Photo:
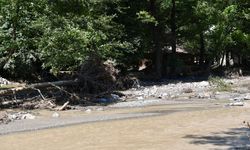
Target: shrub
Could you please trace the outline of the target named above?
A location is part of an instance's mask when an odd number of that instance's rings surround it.
[[[213,86],[215,91],[231,91],[232,89],[232,87],[221,78],[219,77],[209,77],[209,78],[208,80],[210,85]]]

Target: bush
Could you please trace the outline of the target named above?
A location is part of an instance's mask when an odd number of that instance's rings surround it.
[[[215,91],[231,91],[232,89],[232,87],[221,78],[219,77],[209,77],[209,78],[208,80],[210,85],[213,86]]]

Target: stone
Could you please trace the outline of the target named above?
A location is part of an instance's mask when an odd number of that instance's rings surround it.
[[[136,100],[141,100],[145,99],[141,96],[136,98],[138,99]]]
[[[36,118],[36,116],[28,112],[11,112],[13,113],[8,113],[8,119],[12,121],[17,120],[23,120],[27,119],[28,120],[32,120]]]
[[[228,104],[231,106],[244,106],[244,102],[235,102],[233,103]]]
[[[227,100],[228,98],[228,101],[231,97],[232,99],[232,94],[228,93],[222,93],[218,94],[215,94],[214,97],[216,99],[223,100]]]
[[[18,114],[8,114],[8,118],[11,120],[20,120],[20,118]]]
[[[112,99],[115,101],[120,100],[120,96],[119,96],[115,94],[111,94]]]
[[[59,118],[60,116],[60,114],[56,112],[55,111],[52,115],[53,118]]]
[[[206,87],[209,86],[209,82],[205,81],[203,81],[199,83],[200,88],[202,85],[202,87]]]
[[[233,100],[237,102],[240,102],[245,99],[242,97],[235,97]]]
[[[250,100],[250,95],[246,95],[244,98],[244,100]]]
[[[11,82],[1,77],[0,78],[0,85],[6,85],[11,84]]]
[[[97,98],[95,102],[98,103],[111,103],[115,100],[108,98],[98,98],[98,100]]]
[[[95,110],[99,111],[104,111],[104,109],[102,108],[99,108]]]
[[[236,92],[237,90],[237,93],[241,94],[245,94],[250,92],[249,91],[247,88],[237,88]]]
[[[206,99],[207,97],[207,99],[211,98],[211,95],[208,93],[201,93],[197,94],[197,97],[201,99]]]
[[[0,119],[5,118],[7,117],[7,113],[5,112],[0,112]]]
[[[91,109],[88,109],[84,112],[89,113],[93,112],[92,111]]]
[[[31,114],[25,114],[21,116],[21,120],[25,120],[24,119],[28,120],[32,120],[36,118],[37,117]]]
[[[193,89],[189,88],[184,88],[183,91],[183,93],[193,93],[194,92]]]
[[[176,98],[176,96],[175,95],[171,95],[168,97],[172,98]]]
[[[8,118],[8,114],[5,112],[1,112],[0,115],[0,125],[2,123],[7,124],[12,121]]]

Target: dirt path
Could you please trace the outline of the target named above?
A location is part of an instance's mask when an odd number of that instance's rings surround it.
[[[246,149],[246,147],[250,148],[250,143],[247,134],[248,129],[246,129],[242,123],[245,120],[250,120],[250,108],[235,107],[233,108],[221,108],[205,110],[199,110],[186,112],[178,112],[165,115],[151,117],[103,122],[98,122],[86,124],[70,126],[61,128],[50,129],[32,132],[27,132],[1,136],[0,139],[0,149],[7,150],[84,150],[146,150],[155,150],[178,149],[188,150],[213,149],[235,149],[239,148]],[[141,109],[129,110],[133,112],[148,112],[163,111],[167,109],[175,109],[177,106],[155,106]],[[124,110],[125,114],[128,110]]]

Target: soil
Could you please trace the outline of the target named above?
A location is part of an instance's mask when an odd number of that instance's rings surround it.
[[[250,142],[248,136],[249,129],[244,126],[243,121],[249,121],[250,110],[248,106],[240,107],[223,107],[223,105],[219,105],[218,107],[207,107],[203,104],[196,105],[180,104],[178,105],[149,106],[141,108],[111,110],[107,112],[100,112],[100,114],[121,113],[134,113],[157,112],[162,112],[162,115],[138,118],[109,121],[96,122],[92,123],[76,125],[65,127],[42,130],[30,132],[17,133],[3,136],[0,137],[0,141],[1,149],[6,150],[46,150],[83,150],[118,150],[150,150],[183,149],[187,150],[214,149],[245,149],[250,148]],[[172,113],[167,113],[167,110],[177,110]],[[184,111],[177,111],[181,109],[185,108]]]

